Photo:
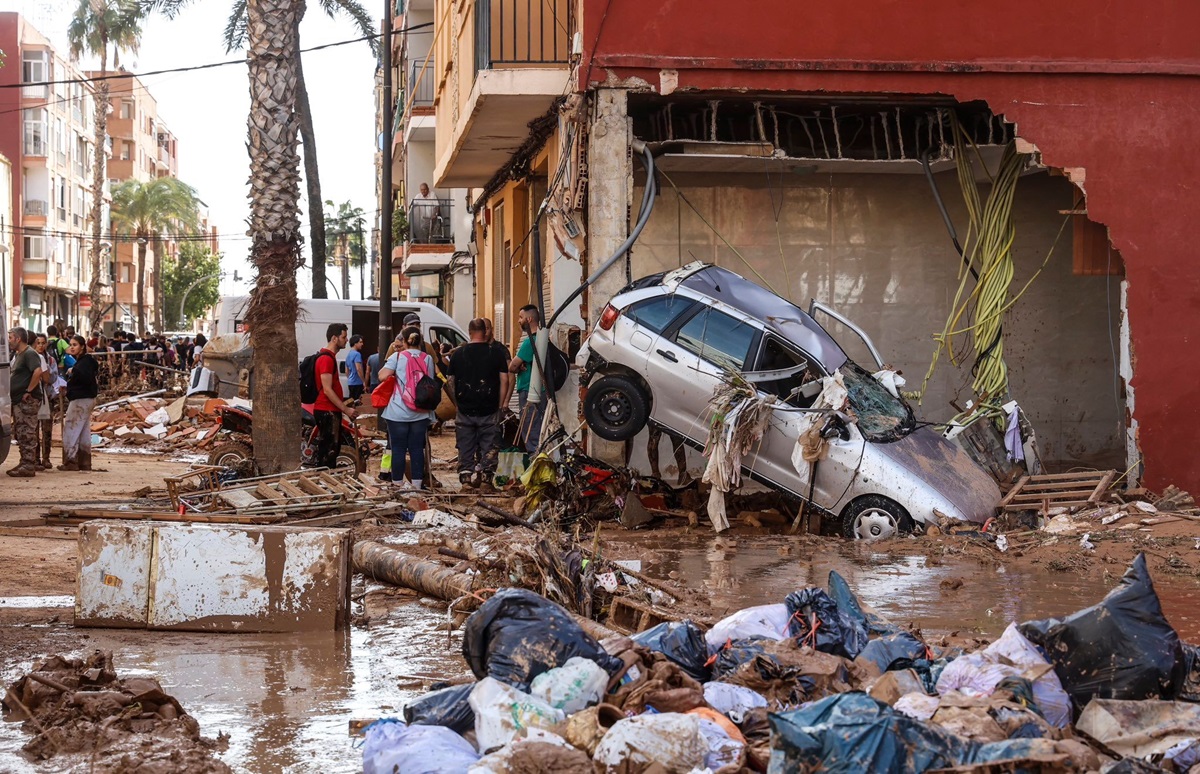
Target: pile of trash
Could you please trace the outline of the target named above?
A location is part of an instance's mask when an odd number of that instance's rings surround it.
[[[990,770],[1095,771],[1127,757],[1126,771],[1189,771],[1200,760],[1200,676],[1195,647],[1183,644],[1164,617],[1143,557],[1138,556],[1118,586],[1097,605],[1064,618],[1013,624],[993,643],[969,651],[950,638],[928,643],[919,632],[897,627],[862,605],[839,574],[830,572],[828,589],[802,588],[776,603],[742,610],[705,629],[691,621],[666,622],[633,636],[591,637],[566,609],[526,589],[501,589],[466,619],[462,654],[477,682],[440,687],[406,705],[400,718],[379,719],[365,729],[365,774],[588,772],[687,774],[693,772],[895,771],[912,772],[988,766]]]
[[[30,672],[7,688],[3,701],[5,721],[23,721],[22,728],[34,737],[21,748],[31,761],[53,760],[68,766],[65,756],[86,757],[89,772],[148,771],[185,771],[203,774],[226,774],[232,770],[214,755],[227,748],[227,738],[222,735],[215,740],[201,737],[199,725],[172,696],[163,691],[157,680],[146,677],[117,677],[110,652],[96,650],[83,659],[68,659],[56,654],[36,664]]]
[[[170,401],[150,394],[123,398],[97,407],[92,416],[93,445],[108,448],[144,447],[154,451],[203,450],[211,446],[216,438],[219,425],[218,410],[229,402],[218,398],[207,399],[202,397],[189,398],[181,397]]]

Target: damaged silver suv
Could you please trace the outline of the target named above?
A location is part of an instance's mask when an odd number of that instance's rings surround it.
[[[806,500],[837,520],[846,538],[875,539],[910,531],[941,516],[982,523],[994,514],[1000,495],[996,482],[959,447],[916,420],[910,406],[847,356],[840,345],[807,313],[785,299],[725,269],[694,262],[679,269],[634,281],[611,300],[577,357],[587,391],[583,409],[590,431],[613,442],[632,439],[649,423],[697,448],[703,448],[711,423],[710,399],[733,371],[753,385],[761,395],[773,397],[771,417],[760,444],[743,459],[743,474],[800,500]],[[799,436],[813,425],[813,412],[823,412],[820,434],[828,442],[824,457],[812,465],[795,463]],[[824,383],[839,373],[848,397],[848,413],[812,407]],[[860,334],[878,361],[874,344],[835,311],[819,307]]]

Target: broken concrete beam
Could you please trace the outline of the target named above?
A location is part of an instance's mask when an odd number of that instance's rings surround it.
[[[163,522],[91,521],[80,525],[78,585],[75,613],[76,626],[195,631],[285,632],[331,630],[345,627],[349,621],[350,535],[346,529],[320,529],[265,525],[172,524]]]

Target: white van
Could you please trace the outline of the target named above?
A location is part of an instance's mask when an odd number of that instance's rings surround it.
[[[316,352],[327,344],[325,334],[328,325],[335,322],[348,324],[350,335],[361,335],[365,338],[362,353],[364,362],[377,351],[379,308],[378,301],[333,300],[329,299],[299,299],[300,312],[297,324],[298,355],[300,359]],[[420,302],[396,301],[392,304],[393,330],[398,333],[403,319],[407,314],[416,313],[420,316],[422,333],[425,340],[457,347],[468,340],[468,336],[446,312],[431,304]],[[249,296],[228,296],[221,298],[215,327],[214,336],[245,334],[244,316]],[[345,383],[346,377],[344,362],[347,350],[338,353],[339,370]]]

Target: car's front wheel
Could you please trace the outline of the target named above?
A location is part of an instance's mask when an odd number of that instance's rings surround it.
[[[856,499],[846,506],[842,514],[842,532],[844,537],[854,540],[875,540],[884,539],[912,532],[914,523],[905,509],[897,503],[881,495],[866,495]]]
[[[633,438],[645,427],[649,414],[649,397],[644,390],[634,379],[622,374],[611,374],[601,378],[589,386],[584,404],[584,415],[589,428],[601,438],[611,441],[624,441]]]

